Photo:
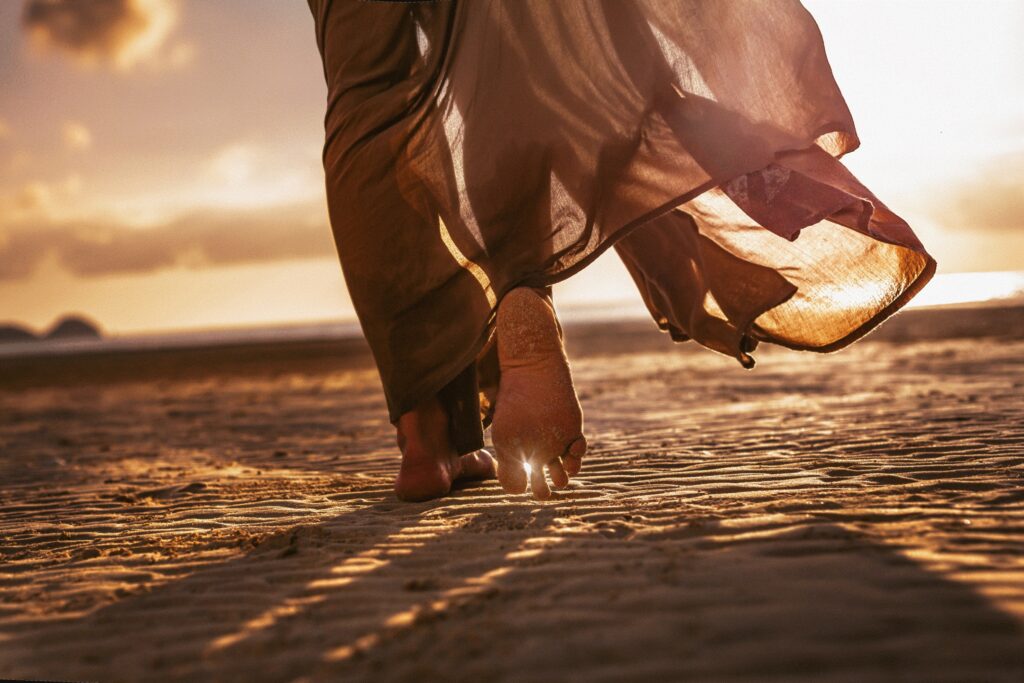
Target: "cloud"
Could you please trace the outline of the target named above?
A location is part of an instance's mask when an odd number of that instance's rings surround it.
[[[332,257],[336,254],[322,203],[313,203],[258,210],[208,211],[179,218],[157,227],[143,229],[101,222],[39,223],[10,228],[0,234],[0,281],[28,277],[44,258],[52,254],[69,271],[80,276],[89,277],[120,273],[140,273],[178,266],[203,267],[303,258]]]
[[[982,167],[973,178],[961,182],[954,187],[945,189],[939,199],[932,201],[930,213],[935,220],[948,227],[960,231],[976,230],[990,232],[1024,232],[1024,151],[1019,151],[1001,157]]]
[[[25,183],[11,192],[0,195],[0,220],[10,223],[16,223],[28,220],[44,220],[53,222],[70,207],[77,207],[84,182],[79,174],[71,173],[63,181],[45,182],[36,180]],[[0,237],[4,233],[0,229]]]
[[[70,149],[78,151],[83,151],[91,147],[93,138],[91,132],[87,127],[80,123],[72,121],[66,121],[62,127],[62,136],[66,146]]]
[[[24,185],[13,197],[13,202],[14,207],[23,211],[30,211],[43,210],[49,207],[53,200],[53,193],[49,185],[39,182],[31,182]]]
[[[213,181],[232,187],[241,186],[251,179],[255,172],[259,154],[256,148],[245,144],[235,144],[222,149],[213,156],[207,164],[206,172],[208,177]]]
[[[55,50],[71,57],[78,63],[86,66],[105,65],[127,71],[140,63],[164,61],[163,49],[178,20],[178,5],[172,0],[26,0],[23,15],[23,25],[33,41],[42,48]],[[166,58],[172,65],[183,60],[181,55],[174,56],[177,45]]]

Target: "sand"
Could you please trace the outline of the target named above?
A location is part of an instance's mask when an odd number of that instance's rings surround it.
[[[0,676],[78,680],[548,680],[1024,681],[1024,340],[990,338],[948,339],[880,334],[829,357],[759,348],[757,369],[745,372],[734,360],[692,347],[671,347],[653,332],[599,328],[567,335],[591,449],[571,489],[543,502],[504,494],[493,481],[430,503],[400,504],[390,491],[398,456],[374,372],[357,352],[342,358],[294,347],[241,354],[233,351],[83,358],[47,367],[5,360],[0,387]]]

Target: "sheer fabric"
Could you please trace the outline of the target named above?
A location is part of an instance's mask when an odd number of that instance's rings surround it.
[[[613,245],[627,267],[656,323],[678,340],[692,339],[752,366],[750,352],[761,340],[816,351],[833,351],[862,335],[905,303],[933,275],[935,264],[904,221],[890,211],[837,160],[859,145],[853,121],[832,75],[815,21],[796,0],[713,2],[698,0],[442,0],[406,3],[353,0],[310,0],[328,88],[324,161],[331,223],[348,289],[379,369],[392,421],[431,395],[440,395],[448,408],[460,452],[479,447],[498,379],[492,337],[495,308],[505,292],[522,285],[542,288],[570,276]]]

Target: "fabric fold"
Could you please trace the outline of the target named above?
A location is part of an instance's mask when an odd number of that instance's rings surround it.
[[[494,0],[475,2],[379,3],[356,0],[310,0],[329,89],[324,162],[332,227],[350,294],[379,369],[392,421],[430,396],[442,395],[454,415],[452,431],[472,435],[460,448],[482,443],[481,418],[486,421],[498,377],[493,362],[493,321],[500,298],[516,286],[546,287],[575,273],[613,246],[626,265],[655,322],[677,340],[691,339],[751,365],[750,351],[761,341],[820,351],[833,350],[857,338],[905,303],[929,279],[935,265],[909,227],[848,172],[838,159],[859,145],[852,118],[835,82],[814,20],[796,0],[732,3],[691,0]]]

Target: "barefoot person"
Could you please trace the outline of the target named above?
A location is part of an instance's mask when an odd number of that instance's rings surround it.
[[[402,500],[442,497],[458,479],[498,477],[505,490],[547,496],[579,471],[587,443],[549,289],[613,246],[632,276],[656,324],[678,341],[692,339],[752,367],[751,351],[763,341],[803,350],[833,351],[862,336],[906,303],[932,276],[936,264],[906,225],[837,160],[860,145],[852,119],[832,75],[815,21],[796,0],[713,4],[699,0],[527,0],[395,2],[355,0],[309,0],[328,87],[324,160],[330,220],[348,289],[377,365],[403,458],[395,489]],[[480,449],[489,425],[498,463]]]
[[[549,299],[532,289],[519,286],[504,296],[498,308],[496,331],[498,360],[501,376],[493,413],[492,437],[499,464],[497,475],[503,487],[510,492],[521,493],[527,490],[527,475],[523,462],[530,463],[529,486],[538,499],[550,496],[545,470],[556,488],[563,488],[569,484],[569,477],[579,472],[587,444],[582,432],[582,412],[575,393],[558,323]],[[403,457],[395,488],[398,496],[405,500],[422,500],[445,495],[457,479],[483,479],[495,476],[494,462],[484,449],[458,456],[449,433],[449,414],[441,400],[432,398],[400,416],[397,423],[399,444]]]

